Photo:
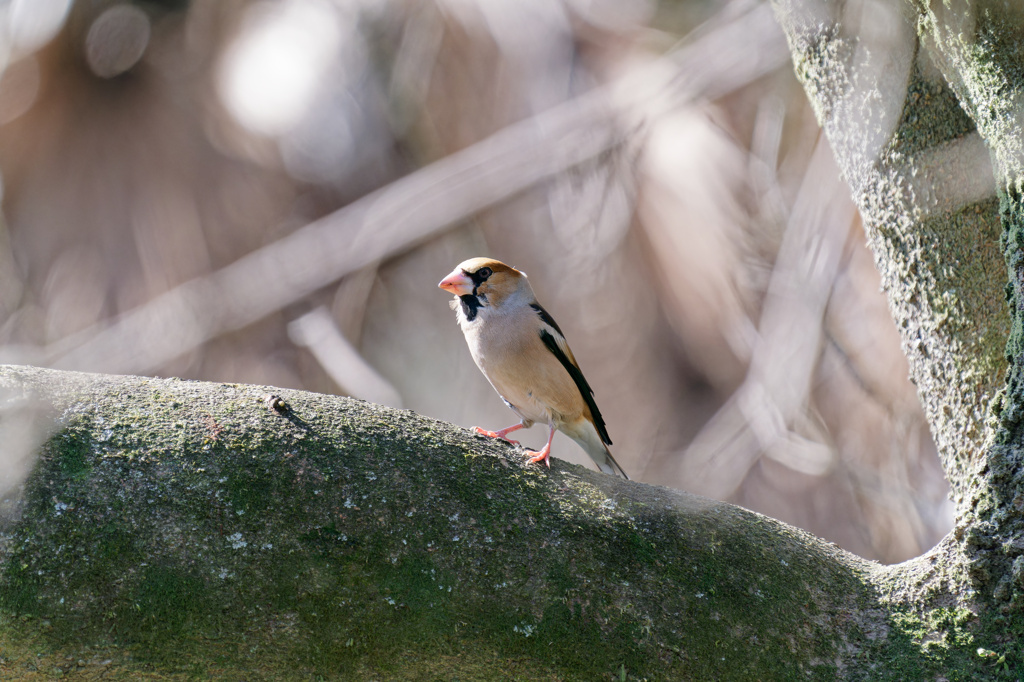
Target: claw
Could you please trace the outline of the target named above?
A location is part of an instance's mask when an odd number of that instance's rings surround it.
[[[514,440],[507,438],[505,434],[514,429],[503,429],[496,432],[487,430],[480,427],[473,426],[473,431],[478,434],[492,438],[497,438],[516,445],[520,445],[519,441]]]
[[[520,423],[497,431],[491,431],[475,426],[473,428],[474,432],[488,437],[501,439],[516,445],[520,445],[519,442],[508,438],[507,434],[513,431],[523,428],[523,424]]]
[[[550,448],[547,446],[540,451],[536,452],[536,455],[528,460],[529,464],[540,462],[544,463],[550,469],[550,460],[549,458]]]
[[[543,462],[550,469],[550,459],[549,459],[552,442],[556,428],[553,424],[550,428],[548,441],[544,447],[528,460],[530,464],[539,462]]]

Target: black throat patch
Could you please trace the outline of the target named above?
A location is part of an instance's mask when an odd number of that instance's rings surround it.
[[[482,304],[479,298],[474,294],[467,294],[459,297],[460,298],[462,310],[465,316],[468,321],[473,321],[477,315],[478,310]]]

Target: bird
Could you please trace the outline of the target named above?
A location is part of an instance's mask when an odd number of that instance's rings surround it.
[[[594,399],[593,391],[583,374],[558,324],[537,300],[526,274],[494,258],[476,257],[461,263],[437,285],[456,297],[451,303],[475,363],[508,407],[521,419],[520,423],[495,431],[472,427],[476,433],[520,445],[507,435],[538,422],[549,426],[548,443],[530,459],[529,463],[540,462],[550,467],[551,444],[556,430],[560,430],[580,445],[604,473],[629,478],[613,457],[608,447],[611,443],[604,421]]]

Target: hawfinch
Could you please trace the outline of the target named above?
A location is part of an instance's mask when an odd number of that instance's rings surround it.
[[[438,286],[458,297],[451,303],[476,364],[509,408],[521,418],[520,423],[494,432],[474,427],[477,433],[519,444],[506,437],[508,433],[540,423],[548,424],[550,431],[547,444],[528,461],[549,464],[551,441],[557,428],[579,444],[605,473],[628,477],[612,456],[607,446],[611,442],[591,389],[583,375],[557,323],[539,303],[525,274],[501,262],[488,258],[473,258],[458,265]]]

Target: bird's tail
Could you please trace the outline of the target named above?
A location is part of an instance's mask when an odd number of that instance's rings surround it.
[[[620,476],[626,480],[630,480],[628,476],[612,455],[608,447],[592,424],[585,422],[586,426],[581,433],[566,433],[580,445],[595,462],[601,471],[608,474]]]

